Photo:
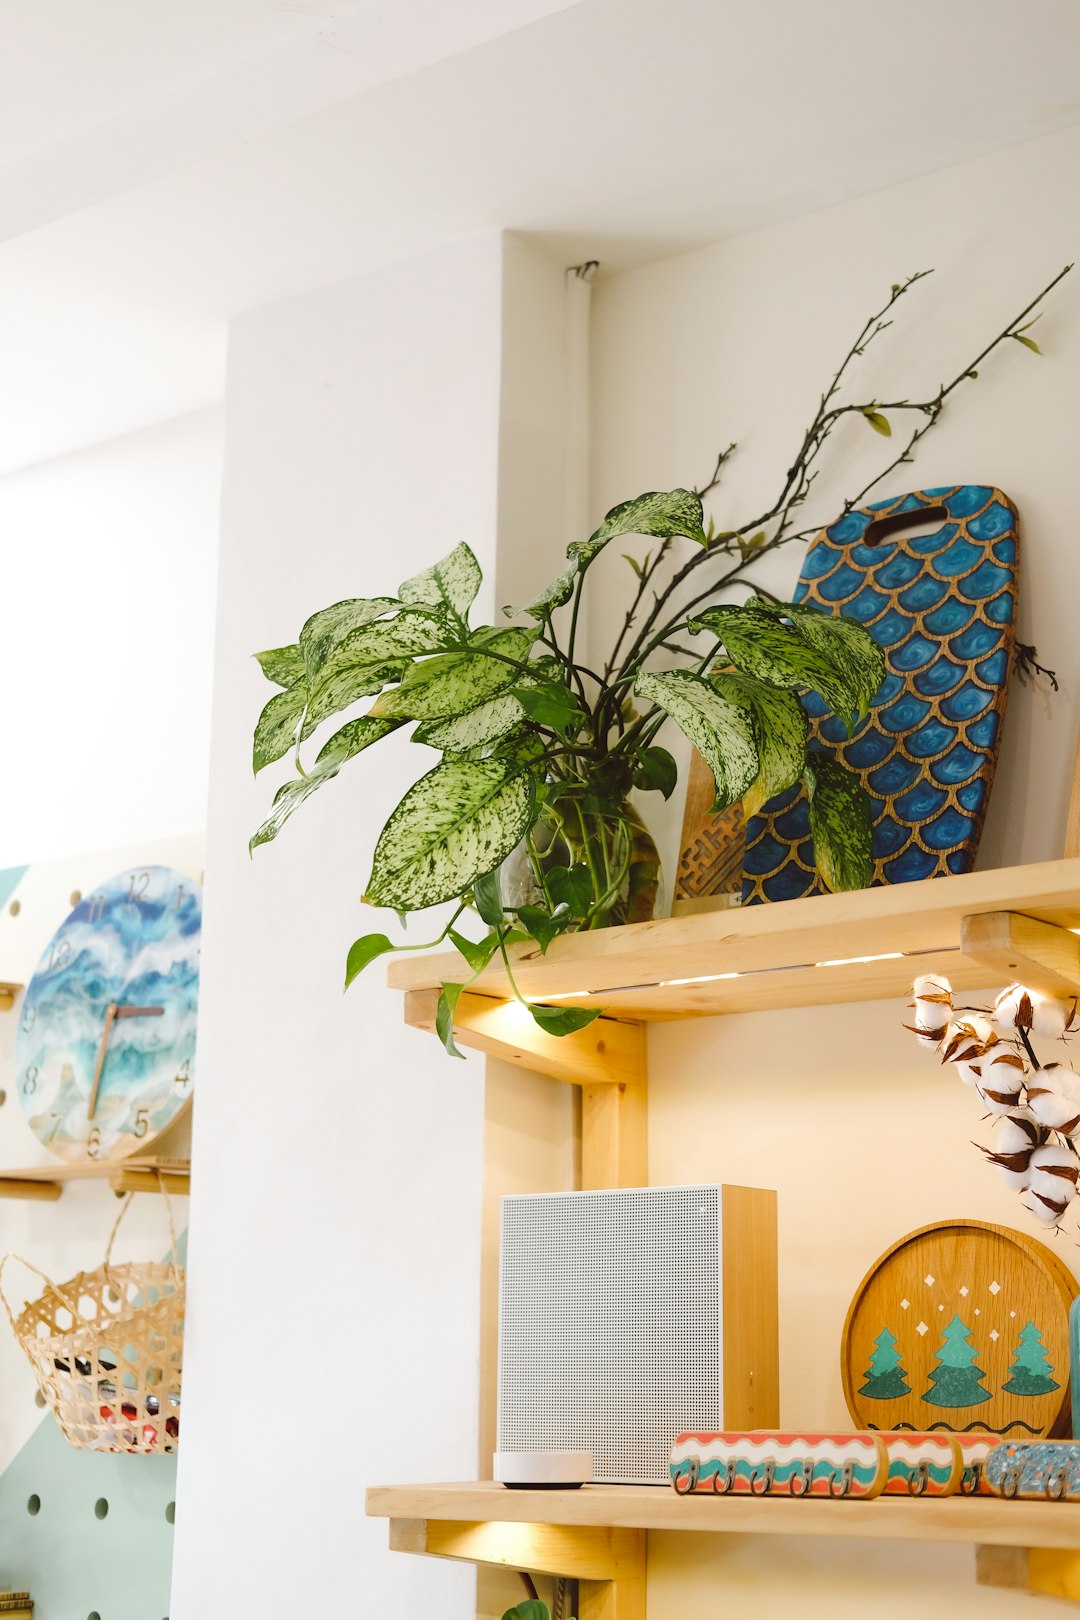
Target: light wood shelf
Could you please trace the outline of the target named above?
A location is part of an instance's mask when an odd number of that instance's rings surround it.
[[[1080,928],[1080,857],[867,890],[682,916],[558,938],[543,957],[536,947],[518,946],[512,954],[515,979],[530,999],[603,1007],[612,1018],[647,1021],[904,996],[916,972],[943,971],[960,990],[982,986],[999,975],[1000,950],[992,961],[964,919],[992,914],[1014,914],[1052,926],[1067,955],[1066,931]],[[469,973],[457,952],[396,959],[388,969],[388,983],[400,991],[432,991],[444,980],[460,980]],[[503,1001],[510,995],[503,967],[491,965],[469,987],[475,996]],[[1064,988],[1071,978],[1068,963],[1046,968],[1048,987]],[[1080,967],[1080,944],[1071,945],[1074,975]]]
[[[587,1485],[578,1490],[511,1490],[490,1480],[472,1483],[374,1486],[366,1492],[366,1513],[372,1517],[457,1524],[507,1523],[757,1535],[801,1535],[893,1539],[1080,1550],[1080,1505],[1034,1502],[1012,1502],[990,1497],[956,1497],[939,1500],[894,1497],[836,1502],[822,1499],[681,1496],[663,1486]]]
[[[0,1198],[51,1201],[60,1198],[65,1183],[83,1180],[106,1180],[117,1195],[132,1191],[161,1192],[161,1177],[170,1196],[187,1196],[189,1191],[190,1163],[188,1159],[147,1155],[103,1162],[71,1163],[64,1162],[19,1169],[0,1169]]]

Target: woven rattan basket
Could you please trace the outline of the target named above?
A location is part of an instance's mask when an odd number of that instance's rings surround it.
[[[167,1193],[161,1185],[173,1245],[169,1262],[111,1264],[113,1242],[133,1195],[127,1197],[110,1234],[103,1265],[58,1285],[23,1258],[8,1253],[0,1263],[0,1294],[14,1332],[35,1373],[45,1401],[70,1444],[78,1449],[156,1454],[176,1451],[178,1442],[186,1279],[177,1259],[175,1228]],[[18,1260],[46,1284],[43,1292],[15,1315],[3,1290],[3,1272],[11,1260]]]

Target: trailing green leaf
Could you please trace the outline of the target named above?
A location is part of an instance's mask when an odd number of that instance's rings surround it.
[[[564,683],[557,681],[543,681],[513,688],[513,693],[529,720],[564,737],[572,730],[578,728],[585,721],[585,714],[580,704]]]
[[[407,580],[399,588],[399,596],[403,602],[424,604],[435,607],[447,607],[460,621],[466,621],[468,612],[482,584],[482,573],[475,555],[467,544],[461,543],[438,563]]]
[[[307,690],[305,681],[300,681],[270,698],[261,712],[256,725],[253,742],[253,767],[256,774],[267,765],[284,756],[294,746],[307,704]]]
[[[524,718],[524,710],[511,689],[455,717],[421,723],[414,729],[412,740],[437,749],[448,754],[472,755],[491,746],[510,733]]]
[[[872,814],[868,796],[856,776],[838,760],[816,751],[808,758],[804,772],[809,798],[809,822],[814,843],[815,865],[826,887],[833,893],[869,887],[873,877],[872,838]]]
[[[632,770],[633,786],[642,791],[660,791],[666,801],[670,798],[677,783],[678,770],[673,756],[661,746],[653,745],[636,755]]]
[[[442,985],[436,1011],[436,1032],[448,1054],[453,1057],[464,1058],[464,1054],[456,1046],[453,1036],[453,1021],[459,999],[464,988],[463,984],[450,982]]]
[[[712,771],[716,787],[715,811],[727,808],[743,795],[758,775],[759,763],[752,727],[745,709],[732,701],[701,676],[685,669],[639,675],[635,685],[637,695],[658,705],[670,716],[699,751]]]
[[[771,603],[758,599],[754,605],[760,605],[763,610],[789,619],[803,639],[826,657],[843,682],[845,695],[855,698],[853,708],[860,718],[866,715],[887,672],[884,653],[867,629],[854,618],[841,614],[832,615],[802,603]]]
[[[504,910],[499,866],[478,876],[473,883],[473,903],[482,920],[492,927],[500,927],[504,920]]]
[[[540,946],[541,954],[545,954],[552,940],[572,926],[575,920],[568,905],[560,903],[550,913],[539,905],[527,905],[517,908],[516,913],[522,925]]]
[[[540,1028],[550,1035],[562,1037],[576,1032],[586,1027],[601,1016],[601,1009],[588,1008],[550,1007],[529,1003],[529,1010],[534,1020]]]
[[[526,1599],[504,1613],[501,1620],[551,1620],[550,1614],[547,1604],[539,1599]]]
[[[536,634],[534,630],[508,629],[489,635],[481,648],[439,654],[410,665],[397,688],[382,695],[369,712],[377,716],[424,720],[459,716],[493,698],[519,679],[521,672],[508,658],[523,664]]]
[[[268,650],[254,655],[267,679],[279,687],[287,688],[293,685],[305,675],[303,655],[298,644],[291,645]]]
[[[407,911],[418,910],[458,895],[504,860],[528,829],[532,816],[532,773],[525,765],[509,760],[466,761],[450,759],[439,764],[408,791],[379,835],[365,897],[369,903]]]
[[[749,714],[759,760],[758,774],[743,795],[743,809],[747,817],[754,815],[766,801],[794,785],[802,774],[806,757],[808,719],[797,697],[790,690],[781,690],[740,672],[724,672],[710,676],[712,686]]]
[[[310,616],[301,630],[299,644],[308,674],[317,674],[325,660],[340,641],[359,628],[380,618],[400,605],[396,600],[387,598],[359,598],[340,601]]]
[[[482,941],[475,942],[451,928],[448,932],[448,937],[453,945],[466,960],[475,975],[485,968],[499,947],[499,935],[497,931],[493,931],[486,935]]]
[[[576,919],[583,919],[588,915],[593,897],[592,880],[588,865],[582,861],[568,866],[556,866],[545,874],[546,888],[555,907],[565,905]]]
[[[394,951],[396,947],[385,934],[371,933],[360,937],[350,947],[347,958],[345,980],[345,990],[349,987],[359,975],[370,963],[386,953]]]

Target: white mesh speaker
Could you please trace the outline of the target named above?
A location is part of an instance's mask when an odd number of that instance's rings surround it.
[[[597,1482],[668,1484],[668,1453],[678,1432],[777,1426],[775,1193],[711,1185],[507,1197],[502,1200],[497,1444],[499,1451],[591,1451]]]

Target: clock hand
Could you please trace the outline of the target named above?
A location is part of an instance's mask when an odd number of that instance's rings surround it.
[[[88,1119],[92,1119],[95,1111],[107,1046],[112,1025],[117,1015],[118,1009],[117,1004],[111,1003],[106,1007],[104,1029],[95,1067],[91,1092],[88,1107]]]
[[[106,1007],[105,1025],[96,1063],[87,1115],[88,1119],[93,1119],[99,1094],[102,1072],[112,1024],[116,1019],[137,1016],[161,1016],[164,1012],[164,1007],[126,1006],[111,1003]]]

